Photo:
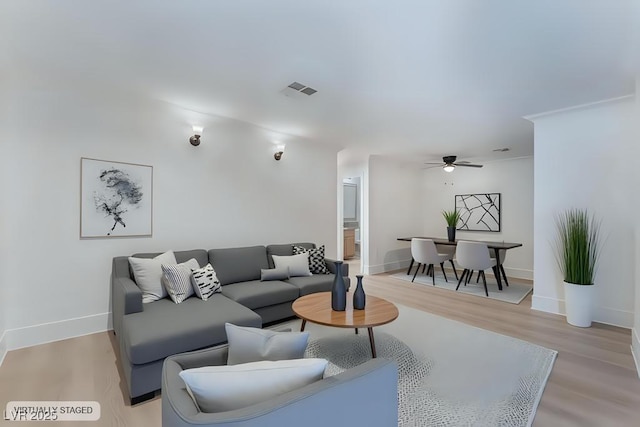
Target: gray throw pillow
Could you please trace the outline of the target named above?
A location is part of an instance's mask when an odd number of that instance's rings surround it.
[[[265,329],[237,326],[226,322],[225,327],[228,343],[228,357],[227,364],[232,365],[260,361],[272,361],[303,358],[308,342],[309,332],[277,332]]]
[[[261,281],[283,280],[290,279],[289,268],[287,265],[287,267],[283,267],[271,269],[261,269]]]

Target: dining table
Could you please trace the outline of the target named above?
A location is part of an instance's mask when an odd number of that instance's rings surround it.
[[[428,239],[432,240],[437,245],[457,246],[458,241],[466,241],[482,243],[486,244],[489,250],[493,250],[496,261],[496,265],[504,276],[506,284],[506,275],[502,267],[500,257],[500,250],[507,250],[523,246],[523,243],[515,243],[500,241],[490,241],[467,239],[458,239],[451,241],[445,238],[431,237],[425,237],[415,236],[413,237],[400,237],[396,239],[399,241],[404,241],[411,242],[412,238]],[[496,279],[499,290],[502,290],[502,279],[500,274],[496,274]],[[407,273],[410,274],[414,261],[413,256]]]

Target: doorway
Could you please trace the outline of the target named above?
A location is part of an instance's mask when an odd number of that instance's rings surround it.
[[[359,274],[362,270],[361,262],[362,246],[361,234],[362,224],[362,183],[360,177],[343,178],[343,210],[342,214],[343,240],[343,256],[345,263],[349,264],[351,273]]]

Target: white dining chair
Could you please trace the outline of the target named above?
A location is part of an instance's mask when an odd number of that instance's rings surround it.
[[[509,285],[508,280],[503,266],[506,256],[507,250],[505,249],[500,249],[498,250],[499,260],[499,267],[498,265],[499,270],[498,273],[500,273],[503,281],[508,288]],[[478,274],[476,278],[476,283],[478,283],[480,278],[480,272],[478,272]]]
[[[459,241],[457,245],[456,254],[457,262],[460,267],[465,268],[459,280],[455,291],[458,290],[462,282],[468,283],[474,271],[478,271],[482,278],[486,296],[489,297],[484,270],[492,268],[497,277],[496,259],[490,257],[490,253],[486,244],[477,242]]]
[[[414,281],[416,277],[421,265],[428,266],[427,274],[431,273],[433,285],[435,286],[435,279],[434,264],[440,264],[444,279],[448,282],[444,268],[444,261],[452,261],[454,255],[450,254],[443,254],[439,253],[433,240],[427,239],[413,238],[411,241],[411,251],[413,259],[418,263],[416,270],[413,277],[412,282]],[[454,271],[457,279],[457,273],[454,267]]]

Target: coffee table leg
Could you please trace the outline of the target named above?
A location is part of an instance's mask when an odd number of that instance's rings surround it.
[[[302,321],[300,332],[303,332],[305,328],[306,324],[306,320],[304,318]]]
[[[373,358],[376,358],[376,350],[374,338],[373,331],[372,327],[369,327],[368,330],[369,338],[371,347],[372,355]]]
[[[358,328],[355,328],[355,334],[358,335]]]

